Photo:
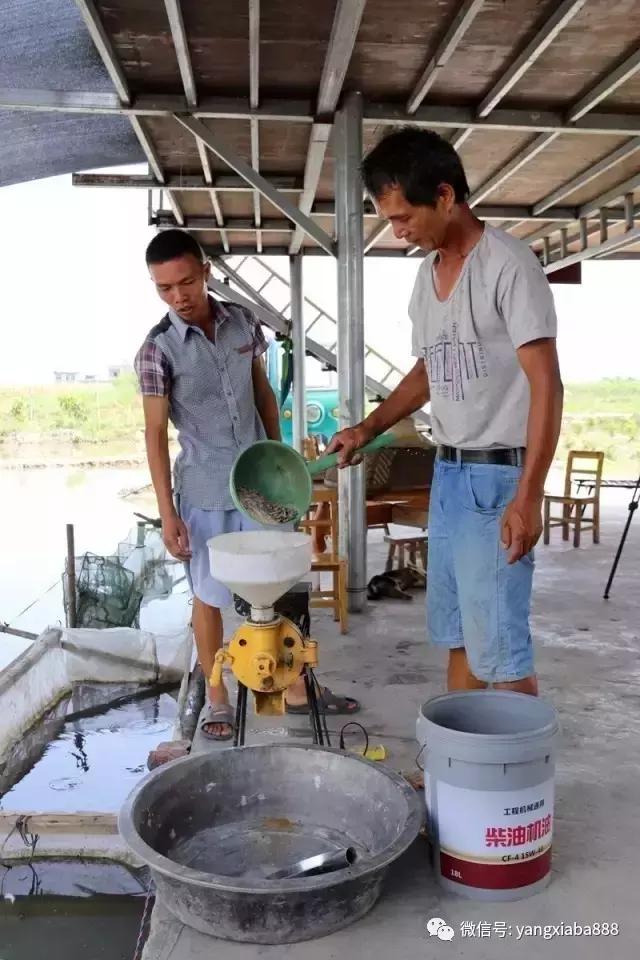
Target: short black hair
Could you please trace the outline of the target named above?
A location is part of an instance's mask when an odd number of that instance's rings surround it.
[[[470,192],[465,172],[461,161],[453,146],[433,131],[409,126],[392,132],[384,137],[368,154],[363,161],[361,170],[366,190],[372,198],[377,199],[391,187],[400,187],[407,201],[414,206],[421,205],[436,206],[439,185],[446,183],[453,188],[457,204],[466,202]]]
[[[154,264],[160,264],[190,254],[203,263],[207,259],[199,243],[188,232],[178,229],[169,229],[158,233],[147,246],[145,257],[147,266]]]

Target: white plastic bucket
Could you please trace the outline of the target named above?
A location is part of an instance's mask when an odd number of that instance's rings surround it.
[[[532,696],[508,691],[485,690],[451,693],[434,698],[422,706],[417,723],[417,738],[421,746],[425,772],[425,795],[428,825],[434,856],[434,867],[440,884],[449,891],[469,898],[495,901],[514,900],[538,893],[550,880],[554,801],[554,749],[559,727],[556,711],[548,702]]]

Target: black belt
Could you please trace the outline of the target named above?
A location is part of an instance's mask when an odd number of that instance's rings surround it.
[[[438,447],[438,457],[444,461],[455,462],[518,466],[523,466],[526,448],[506,448],[481,450],[461,449],[449,446],[442,445]]]

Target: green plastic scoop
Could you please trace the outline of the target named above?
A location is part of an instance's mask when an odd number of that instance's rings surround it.
[[[277,525],[296,521],[305,514],[311,503],[313,477],[336,465],[339,459],[336,453],[311,461],[306,461],[297,451],[285,444],[277,441],[265,440],[253,444],[238,456],[231,471],[230,490],[234,504],[244,514],[260,524]],[[393,442],[395,436],[390,432],[381,435],[360,449],[358,453],[372,452],[384,448]]]

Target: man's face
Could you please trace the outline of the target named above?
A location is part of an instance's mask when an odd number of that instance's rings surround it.
[[[391,223],[396,237],[429,252],[441,247],[451,218],[451,214],[455,201],[455,194],[449,185],[443,184],[434,207],[426,205],[413,205],[407,201],[401,187],[395,186],[391,187],[375,201],[380,215]]]
[[[207,289],[206,285],[209,274],[209,263],[202,263],[193,255],[187,254],[160,264],[149,264],[149,272],[161,299],[187,322],[200,310],[207,297]]]

